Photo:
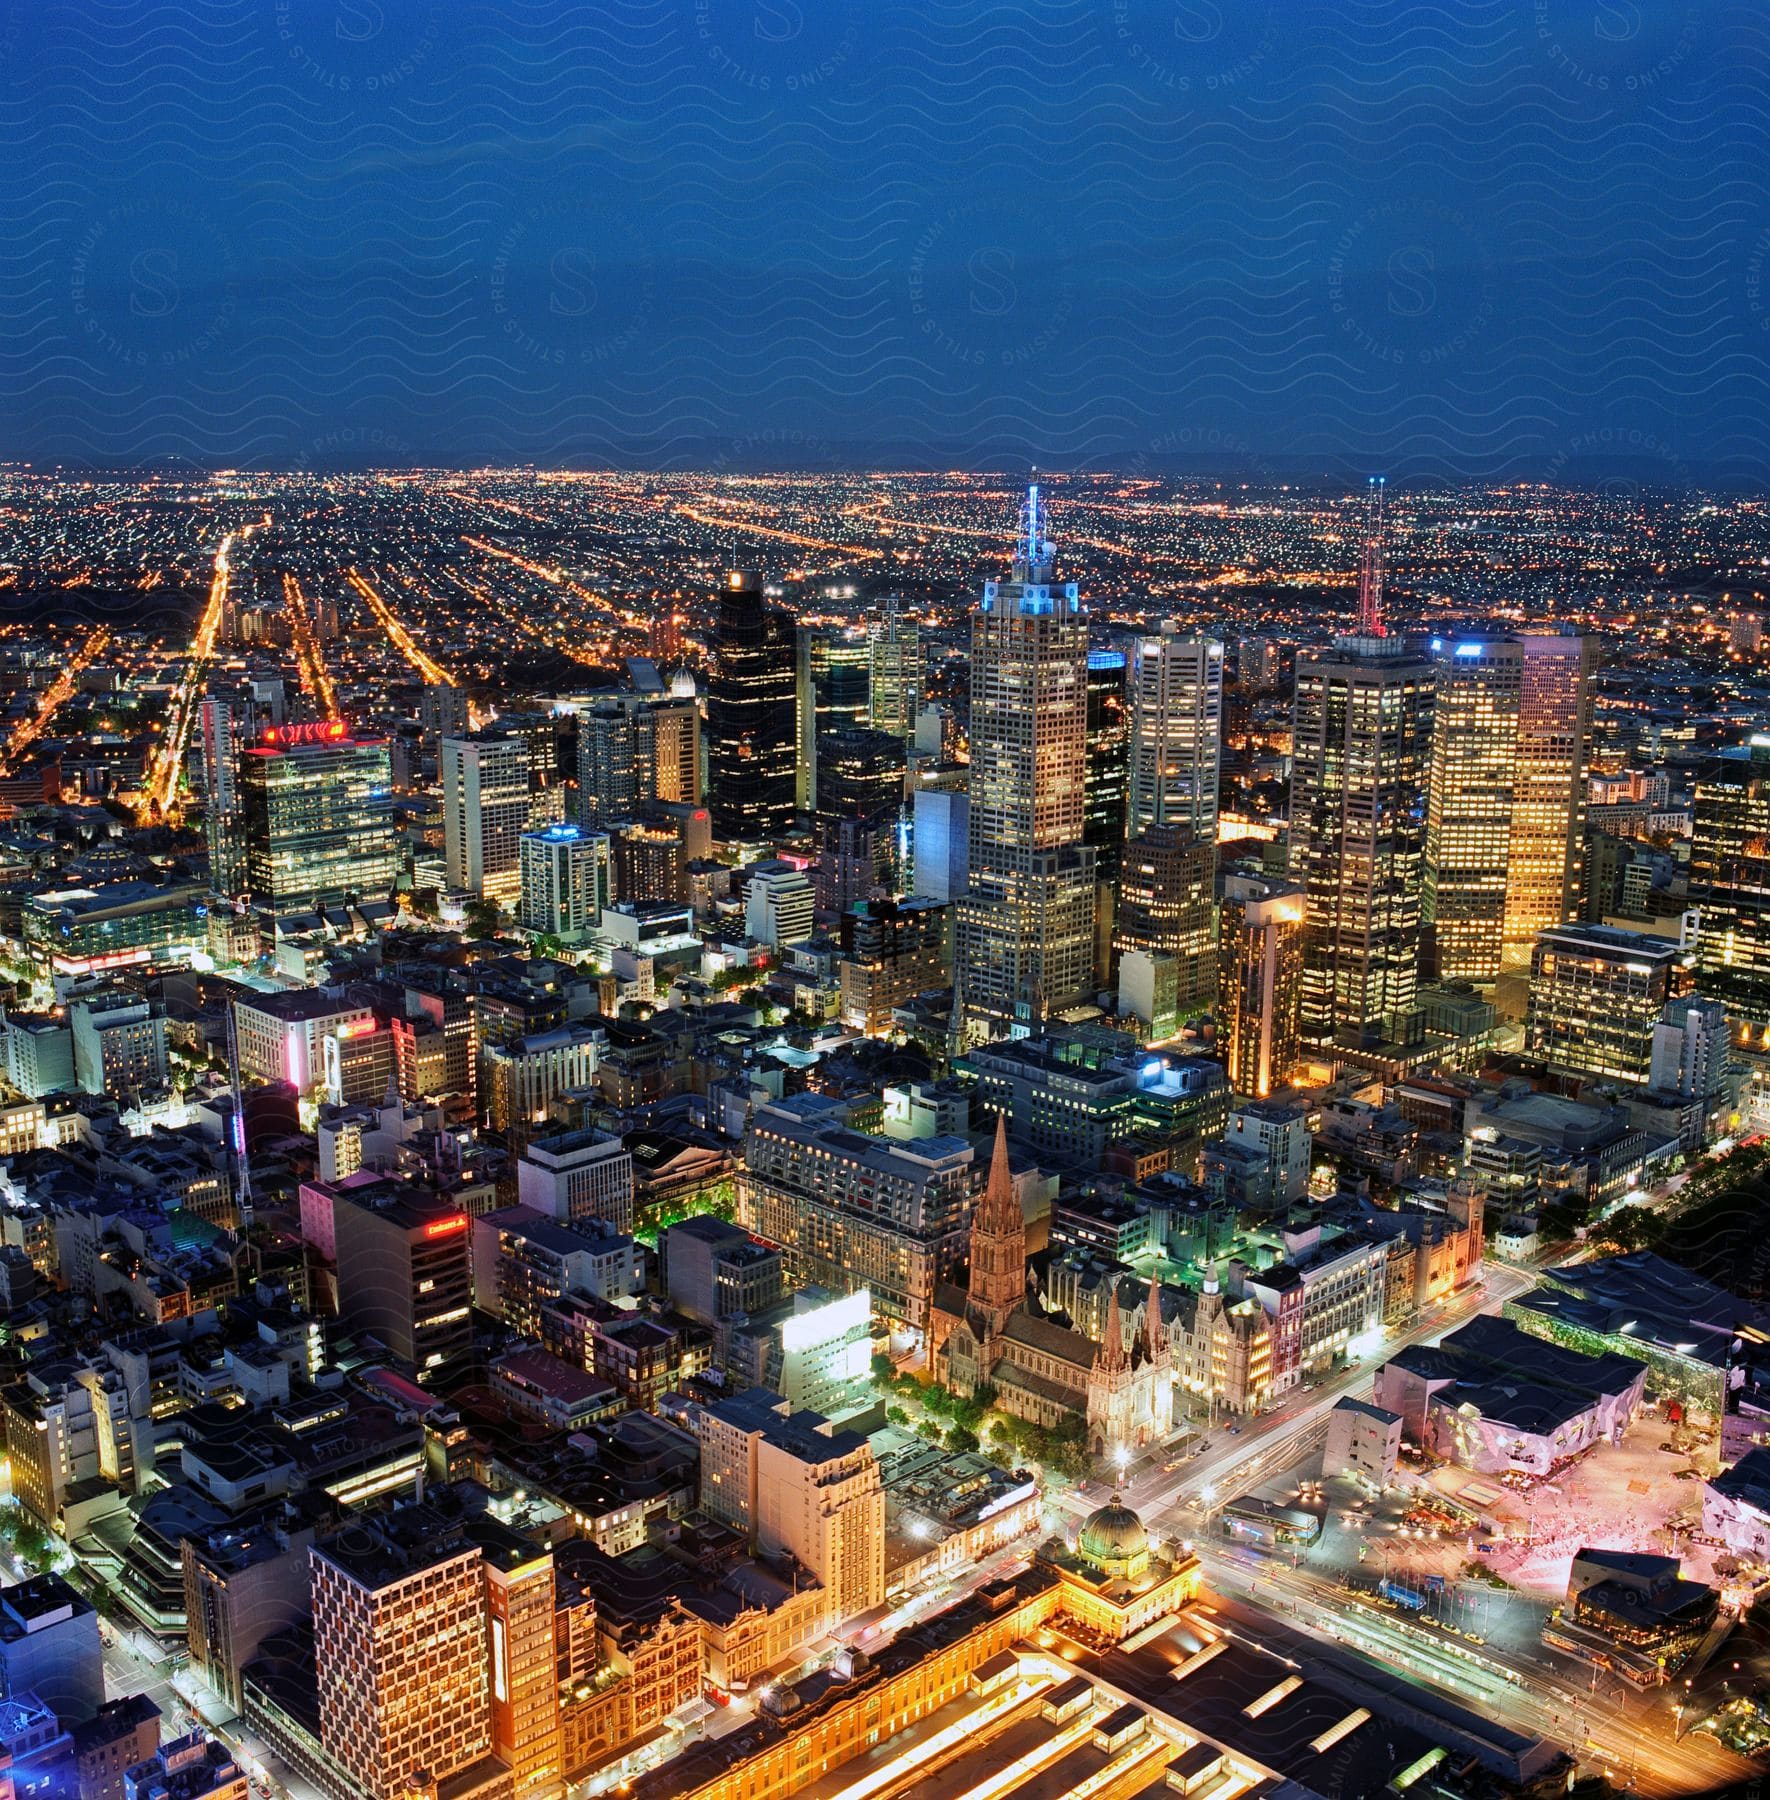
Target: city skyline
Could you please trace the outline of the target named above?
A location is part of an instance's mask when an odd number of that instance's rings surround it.
[[[0,1453],[0,1800],[1755,1800],[1770,1762],[1770,11],[1735,0],[0,0]]]

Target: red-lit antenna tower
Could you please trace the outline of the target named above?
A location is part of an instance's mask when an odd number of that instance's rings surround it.
[[[1385,516],[1386,476],[1374,476],[1369,479],[1365,527],[1362,546],[1357,634],[1362,637],[1381,638],[1387,636],[1382,607],[1385,566]]]

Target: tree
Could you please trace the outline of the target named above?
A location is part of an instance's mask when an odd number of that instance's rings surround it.
[[[877,1381],[889,1383],[895,1379],[896,1373],[895,1367],[889,1355],[882,1352],[875,1352],[871,1359],[872,1374]]]
[[[945,1442],[947,1449],[954,1452],[967,1452],[976,1451],[979,1447],[979,1439],[975,1432],[961,1425],[955,1424],[946,1431]]]
[[[1665,1233],[1667,1223],[1662,1216],[1638,1204],[1619,1208],[1605,1219],[1600,1228],[1605,1238],[1625,1252],[1644,1250],[1658,1243]]]
[[[887,1406],[885,1415],[888,1423],[898,1426],[906,1425],[909,1416],[903,1407],[896,1405]]]
[[[491,899],[481,898],[470,903],[465,910],[465,922],[468,933],[474,936],[493,936],[497,934],[501,920],[501,913],[497,902]]]

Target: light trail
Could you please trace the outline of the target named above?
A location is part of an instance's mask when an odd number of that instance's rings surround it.
[[[107,625],[94,630],[70,663],[44,693],[34,714],[16,726],[0,752],[0,775],[10,774],[19,756],[42,735],[53,715],[74,691],[78,677],[103,650],[110,640],[112,631]]]
[[[320,704],[327,718],[333,720],[341,717],[334,684],[320,652],[312,626],[308,605],[295,575],[285,572],[283,582],[285,605],[290,623],[292,641],[302,673],[303,686]]]
[[[348,580],[363,599],[389,639],[417,672],[430,682],[457,688],[461,683],[440,664],[421,650],[405,627],[395,616],[383,598],[371,584],[353,567],[348,572]]]
[[[757,524],[735,515],[706,512],[681,502],[672,509],[679,515],[711,527],[731,530],[787,543],[798,547],[834,553],[850,559],[883,560],[886,552],[871,547],[838,543],[811,537],[779,528]]]
[[[144,821],[158,812],[162,818],[171,816],[182,772],[203,671],[213,654],[225,614],[230,572],[230,553],[237,536],[243,544],[253,531],[270,523],[268,512],[261,521],[224,535],[215,555],[210,589],[183,676],[174,694],[169,726],[158,753],[150,761],[143,812]]]

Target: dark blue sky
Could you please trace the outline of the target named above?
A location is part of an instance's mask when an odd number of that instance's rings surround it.
[[[110,465],[174,458],[250,466],[502,461],[689,466],[1048,463],[1579,473],[1615,459],[1668,480],[1770,476],[1770,4],[1747,0],[1065,0],[1009,6],[950,0],[72,0],[0,0],[0,457]]]

